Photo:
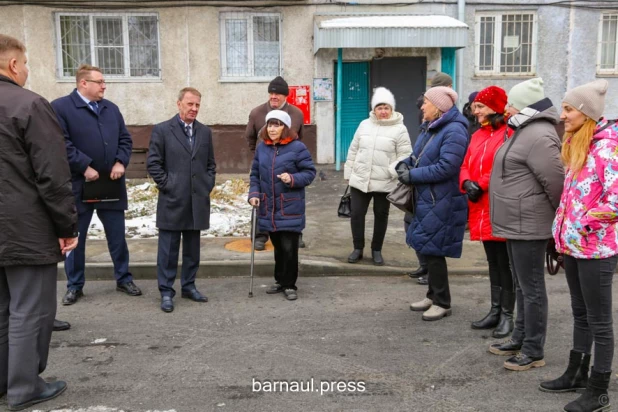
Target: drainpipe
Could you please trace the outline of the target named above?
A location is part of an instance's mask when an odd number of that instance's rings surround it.
[[[463,84],[463,55],[466,48],[461,48],[456,51],[456,92],[458,93],[460,104],[462,100]],[[457,0],[458,10],[458,20],[465,23],[465,0]]]
[[[336,128],[335,141],[336,171],[340,171],[341,148],[342,144],[341,127],[342,91],[343,87],[342,82],[342,48],[338,48],[337,71],[336,75],[337,77],[336,104]]]

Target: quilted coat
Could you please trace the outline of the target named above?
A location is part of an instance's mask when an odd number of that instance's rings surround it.
[[[505,136],[511,136],[513,131],[504,124],[495,130],[488,124],[483,126],[473,134],[460,171],[460,189],[465,193],[462,186],[466,180],[476,181],[484,192],[477,202],[468,202],[469,213],[468,218],[471,240],[480,241],[505,241],[505,239],[494,237],[492,233],[489,193],[489,183],[495,154],[505,140]]]
[[[344,172],[344,178],[349,180],[349,185],[365,193],[372,192],[391,192],[397,184],[397,174],[394,168],[400,161],[408,157],[412,150],[408,132],[403,122],[403,117],[399,112],[394,112],[390,119],[379,120],[372,111],[369,118],[361,122],[358,128],[348,151]]]
[[[462,245],[467,217],[467,197],[459,190],[459,176],[462,163],[466,152],[468,139],[468,122],[455,106],[440,118],[431,123],[425,122],[421,127],[421,131],[414,148],[414,153],[418,156],[427,144],[417,166],[410,170],[410,179],[415,188],[416,211],[413,220],[408,229],[406,239],[407,244],[423,255],[459,258],[462,252]],[[409,166],[413,166],[415,162],[412,156],[403,161]]]
[[[577,174],[568,168],[561,198],[552,229],[557,251],[581,259],[602,259],[618,255],[618,126],[615,124],[600,131],[608,122],[602,118],[597,125],[586,162],[582,170]]]
[[[250,175],[250,187],[248,199],[258,197],[260,201],[258,212],[258,230],[264,232],[288,231],[301,233],[305,226],[305,187],[309,185],[315,177],[316,171],[310,153],[304,144],[296,139],[285,138],[274,144],[269,138],[257,145]],[[284,183],[276,176],[285,173],[291,174],[292,180],[290,184]]]

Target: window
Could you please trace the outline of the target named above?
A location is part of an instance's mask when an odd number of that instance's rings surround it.
[[[221,78],[225,80],[269,80],[281,74],[281,18],[279,14],[267,13],[240,13],[224,12],[220,14],[221,62]]]
[[[601,14],[601,22],[599,30],[599,35],[597,71],[598,74],[618,74],[618,54],[617,50],[618,46],[618,40],[617,36],[618,28],[618,14]]]
[[[103,13],[99,14],[67,13],[56,13],[58,74],[58,78],[73,78],[78,67],[82,64],[90,64],[101,68],[107,78],[128,78],[135,79],[160,78],[159,38],[158,33],[158,17],[154,14],[119,14]]]
[[[475,75],[503,75],[530,76],[535,74],[536,68],[537,26],[536,13],[528,13],[507,14],[497,13],[484,13],[476,15],[475,26],[475,40],[476,52]]]

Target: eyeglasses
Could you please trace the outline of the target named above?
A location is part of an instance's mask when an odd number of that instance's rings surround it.
[[[99,85],[106,84],[106,81],[104,80],[90,80],[86,79],[85,81],[87,82],[99,84]]]

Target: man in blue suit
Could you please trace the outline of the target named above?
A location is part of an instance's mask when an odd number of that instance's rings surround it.
[[[67,291],[62,301],[63,305],[73,305],[82,295],[85,282],[85,246],[88,229],[95,209],[99,218],[103,224],[113,265],[118,290],[133,296],[142,295],[141,291],[134,283],[129,268],[129,254],[125,236],[125,221],[124,212],[128,206],[125,179],[125,169],[129,163],[132,147],[132,140],[118,107],[104,98],[106,83],[100,68],[88,65],[82,65],[77,69],[76,80],[77,86],[70,95],[54,100],[52,104],[64,133],[66,148],[72,176],[72,187],[78,210],[79,246],[66,258],[65,269],[68,280]],[[108,175],[112,181],[120,180],[121,193],[119,200],[95,203],[86,203],[81,199],[85,181],[94,181],[104,174]]]

